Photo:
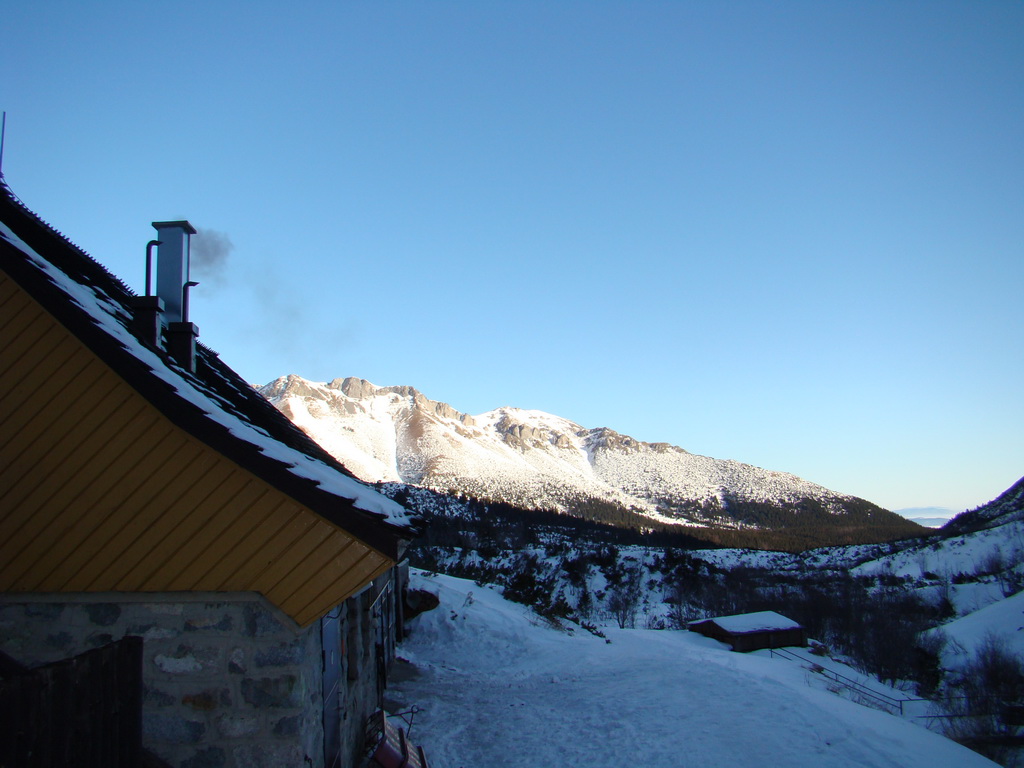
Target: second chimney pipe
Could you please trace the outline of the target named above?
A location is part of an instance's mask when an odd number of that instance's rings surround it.
[[[152,296],[152,249],[163,244],[158,240],[152,240],[147,243],[146,250],[146,265],[145,288],[145,296]]]
[[[189,294],[191,288],[199,285],[199,283],[194,281],[190,281],[185,283],[182,290],[182,322],[189,322]]]

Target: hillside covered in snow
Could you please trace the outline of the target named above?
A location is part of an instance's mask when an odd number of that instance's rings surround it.
[[[804,682],[826,678],[829,691],[856,690],[853,698],[904,715],[986,753],[1008,766],[1021,766],[1015,747],[1024,733],[1017,710],[1024,693],[1024,506],[1015,486],[953,529],[944,529],[918,539],[788,552],[734,548],[702,549],[687,545],[653,544],[559,516],[526,516],[504,505],[471,503],[468,510],[454,515],[439,506],[433,527],[409,550],[415,564],[432,572],[465,578],[481,589],[494,590],[527,608],[534,623],[567,627],[578,635],[620,629],[671,636],[697,619],[771,610],[799,622],[818,643],[803,675]],[[442,499],[452,506],[465,503],[418,489],[402,492],[414,505]],[[871,690],[847,685],[850,678]]]
[[[739,655],[716,641],[687,632],[606,629],[607,640],[572,626],[546,621],[521,606],[504,600],[497,590],[450,577],[414,573],[412,587],[438,595],[441,605],[415,618],[410,636],[399,648],[400,661],[388,695],[392,712],[420,708],[413,721],[412,740],[425,748],[432,765],[447,768],[475,765],[525,767],[566,765],[611,768],[658,765],[681,766],[785,765],[794,768],[864,767],[979,768],[995,763],[919,725],[927,719],[890,714],[855,702],[809,664],[771,656],[767,651]]]

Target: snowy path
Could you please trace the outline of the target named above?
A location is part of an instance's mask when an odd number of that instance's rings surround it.
[[[930,768],[965,768],[995,764],[906,720],[868,709],[809,686],[805,671],[774,659],[731,653],[714,641],[680,632],[606,630],[612,644],[579,630],[574,637],[541,625],[521,606],[505,602],[496,592],[454,578],[415,576],[413,586],[441,594],[441,607],[418,618],[398,653],[415,665],[418,675],[389,689],[389,696],[402,706],[420,705],[412,734],[436,768],[483,766],[593,766],[597,767],[783,765],[794,768],[926,766]]]

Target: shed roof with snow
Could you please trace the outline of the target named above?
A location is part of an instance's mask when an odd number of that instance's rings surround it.
[[[728,643],[737,651],[750,651],[755,649],[807,645],[806,632],[800,624],[774,611],[764,611],[711,618],[689,623],[688,630]]]
[[[266,401],[212,351],[196,343],[187,361],[173,353],[168,340],[173,326],[187,326],[187,286],[184,315],[155,324],[156,334],[140,333],[139,298],[98,263],[27,209],[0,179],[0,392],[0,592],[83,592],[256,591],[304,627],[393,565],[416,529],[401,507],[352,477],[345,468]],[[162,306],[155,296],[147,297],[149,310]]]

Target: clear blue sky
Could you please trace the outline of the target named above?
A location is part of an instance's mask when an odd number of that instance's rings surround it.
[[[293,372],[319,381],[352,374],[381,385],[408,384],[471,414],[508,404],[553,412],[578,422],[798,475],[891,508],[921,506],[976,507],[1024,475],[1024,2],[176,2],[0,2],[0,108],[8,112],[3,175],[25,203],[139,291],[151,221],[184,217],[234,244],[224,262],[193,264],[192,316],[207,343],[254,384]]]

